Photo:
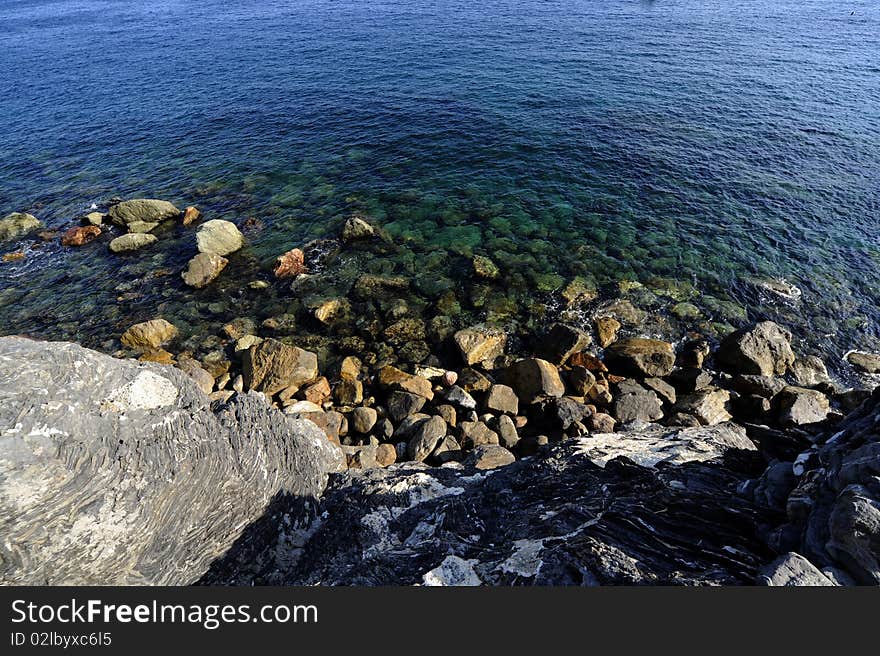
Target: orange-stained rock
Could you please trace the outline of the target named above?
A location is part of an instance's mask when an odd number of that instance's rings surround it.
[[[274,275],[278,278],[282,278],[293,277],[305,272],[306,268],[304,262],[304,254],[302,250],[298,248],[294,248],[276,259],[276,265],[274,271]]]
[[[63,246],[81,246],[93,241],[101,234],[101,229],[97,226],[90,225],[74,227],[69,229],[61,236],[61,242]]]
[[[182,217],[182,225],[189,225],[199,219],[200,215],[200,211],[196,207],[192,206],[187,206]]]

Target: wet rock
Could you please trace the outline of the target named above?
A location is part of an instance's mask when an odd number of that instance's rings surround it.
[[[508,449],[498,445],[485,444],[477,446],[468,456],[465,461],[466,465],[482,470],[494,469],[511,464],[515,461],[515,456]]]
[[[202,253],[209,253],[224,256],[228,255],[242,248],[244,244],[243,236],[234,223],[224,220],[214,219],[201,224],[197,230],[196,235],[197,249]]]
[[[820,384],[829,382],[830,380],[825,364],[819,357],[811,355],[801,358],[797,358],[791,367],[791,374],[794,381],[798,386],[807,387],[812,387]]]
[[[243,536],[243,528],[259,520],[280,497],[299,500],[284,509],[294,523],[306,519],[306,504],[315,504],[330,471],[339,471],[342,456],[313,425],[282,416],[256,395],[238,395],[214,413],[207,398],[190,378],[176,368],[113,358],[70,344],[0,337],[0,430],[4,435],[0,449],[0,525],[11,549],[4,547],[0,576],[2,585],[188,585],[202,577],[215,559],[229,552]],[[268,539],[263,545],[269,558],[281,545]]]
[[[100,226],[103,224],[106,215],[100,212],[88,212],[82,219],[82,221],[85,225]]]
[[[96,226],[91,225],[87,226],[79,226],[68,229],[61,237],[61,245],[66,246],[77,247],[82,246],[95,240],[101,233],[101,229]]]
[[[188,286],[200,289],[205,287],[216,279],[225,268],[228,263],[227,259],[219,255],[211,253],[199,253],[188,262],[187,268],[181,275],[182,279]]]
[[[676,403],[676,391],[674,387],[665,381],[659,378],[645,378],[643,381],[644,386],[653,391],[660,397],[663,402],[673,405]]]
[[[341,235],[343,242],[349,242],[374,238],[376,232],[375,228],[369,223],[363,219],[357,216],[348,218],[345,223]]]
[[[473,258],[473,264],[474,274],[479,278],[491,280],[499,279],[500,275],[500,272],[496,264],[491,259],[478,255]]]
[[[574,396],[586,397],[595,384],[596,379],[592,372],[581,366],[574,366],[563,374],[568,388]]]
[[[443,438],[446,436],[447,426],[443,419],[435,416],[421,423],[415,430],[407,446],[407,455],[409,459],[418,462],[424,461],[435,449]]]
[[[760,571],[756,582],[761,585],[774,586],[832,586],[836,584],[805,558],[797,553],[789,552],[781,556]]]
[[[687,341],[682,347],[677,357],[677,365],[683,368],[693,368],[700,369],[703,367],[705,359],[709,356],[710,350],[709,343],[704,339],[693,339]]]
[[[378,417],[377,412],[374,408],[364,407],[358,407],[353,410],[350,416],[349,425],[352,430],[358,433],[365,434],[370,432],[376,424]]]
[[[728,406],[730,399],[730,394],[727,390],[716,388],[707,388],[697,392],[680,397],[675,406],[676,411],[692,415],[697,418],[702,425],[713,425],[724,422],[729,421],[732,417],[728,410]]]
[[[398,423],[409,416],[419,412],[425,405],[426,399],[422,396],[398,390],[394,390],[388,397],[387,404],[388,415],[394,423]]]
[[[787,386],[773,399],[778,410],[780,423],[785,426],[801,426],[816,423],[825,420],[830,409],[829,399],[819,391],[792,386]]]
[[[449,404],[467,410],[475,410],[477,406],[477,402],[471,395],[464,391],[461,387],[454,385],[443,392],[443,397]]]
[[[768,376],[784,374],[796,359],[790,345],[791,333],[774,322],[763,321],[750,328],[736,331],[723,340],[716,354],[716,359],[734,373]]]
[[[506,341],[506,336],[503,331],[483,325],[479,325],[455,332],[454,339],[466,364],[470,365],[495,358],[503,354]]]
[[[407,317],[389,325],[385,328],[384,335],[385,339],[391,344],[398,345],[413,341],[424,340],[426,335],[424,322],[418,318]]]
[[[161,224],[157,222],[132,222],[127,225],[127,233],[149,233]]]
[[[465,449],[472,449],[480,445],[495,445],[499,444],[499,436],[481,421],[466,421],[459,424],[460,442]]]
[[[561,289],[560,295],[568,307],[588,303],[596,298],[598,294],[595,283],[585,278],[579,276],[574,278]]]
[[[606,348],[617,339],[618,332],[621,327],[621,323],[612,317],[597,317],[595,320],[595,326],[598,345],[602,348]]]
[[[246,335],[252,335],[256,332],[257,328],[255,321],[249,317],[238,317],[223,325],[221,329],[224,335],[233,340],[238,340]]]
[[[123,345],[138,351],[155,351],[178,335],[178,329],[168,321],[160,318],[151,320],[133,325],[124,332],[120,339]]]
[[[201,215],[200,211],[196,207],[192,206],[189,206],[185,208],[182,218],[182,225],[186,226],[190,225],[199,219]]]
[[[871,374],[876,374],[880,373],[880,354],[867,353],[863,352],[852,351],[846,355],[846,360],[860,371]]]
[[[129,233],[116,238],[110,241],[108,246],[111,251],[115,253],[134,251],[156,243],[158,241],[157,237],[151,234],[137,233]]]
[[[558,366],[563,365],[572,354],[583,351],[592,341],[589,335],[582,330],[560,323],[555,323],[543,339],[539,350],[542,358]]]
[[[246,334],[237,339],[234,346],[234,352],[239,353],[245,351],[253,346],[257,346],[265,339],[251,334]]]
[[[151,199],[134,199],[123,201],[109,208],[108,216],[113,223],[124,226],[134,222],[154,222],[158,223],[178,217],[182,212],[171,203],[166,201]]]
[[[671,373],[674,367],[675,357],[671,344],[659,340],[639,338],[629,338],[619,340],[608,347],[605,352],[605,362],[611,371],[622,375],[638,377],[662,377]]]
[[[514,363],[506,370],[507,382],[513,388],[520,400],[526,403],[533,403],[540,399],[550,397],[560,397],[565,393],[565,389],[556,367],[549,362],[536,358],[527,358]]]
[[[519,437],[514,420],[506,414],[499,417],[497,423],[497,433],[499,437],[499,444],[508,449],[513,449],[519,441]]]
[[[317,377],[318,373],[317,356],[313,353],[269,338],[243,352],[242,359],[242,375],[247,389],[259,391],[271,396],[285,388],[301,385]]]
[[[314,308],[313,313],[316,319],[325,324],[330,325],[348,316],[351,311],[351,306],[347,299],[341,298],[334,298],[322,302]]]
[[[304,253],[300,248],[295,248],[279,256],[276,260],[273,272],[275,277],[281,279],[299,276],[307,271],[304,261]]]
[[[353,287],[353,291],[356,296],[364,300],[373,300],[391,297],[397,298],[399,294],[409,288],[410,282],[408,278],[401,276],[370,274],[363,274],[358,278]]]
[[[613,415],[619,422],[624,424],[635,421],[651,422],[659,420],[663,417],[662,403],[659,398],[654,392],[636,386],[624,388],[614,399]]]
[[[490,387],[485,402],[485,406],[487,410],[514,416],[518,414],[519,404],[519,400],[512,388],[506,385],[496,384]]]

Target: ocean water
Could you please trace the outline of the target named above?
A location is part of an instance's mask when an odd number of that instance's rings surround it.
[[[75,250],[32,239],[0,250],[24,250],[24,260],[0,264],[0,332],[69,339],[108,349],[125,325],[162,313],[184,326],[184,335],[202,338],[233,316],[267,317],[301,312],[312,297],[347,293],[356,270],[414,276],[411,311],[430,320],[444,294],[456,294],[456,323],[490,319],[524,333],[555,317],[554,293],[576,275],[598,287],[601,300],[628,296],[649,312],[670,318],[672,328],[716,334],[749,320],[773,317],[792,327],[803,348],[836,360],[849,348],[878,348],[880,322],[880,4],[869,0],[485,0],[404,0],[365,2],[348,0],[153,0],[4,0],[0,5],[0,213],[29,210],[54,228],[66,228],[94,204],[102,208],[111,197],[160,197],[200,208],[207,218],[256,219],[247,244],[213,287],[197,293],[184,287],[178,274],[194,251],[192,231],[166,226],[158,246],[124,258],[108,254],[105,241]],[[372,216],[394,238],[396,247],[343,258],[302,294],[277,283],[258,294],[244,283],[269,279],[272,257],[312,239],[334,235],[352,212]],[[489,255],[501,268],[502,280],[486,285],[472,280],[470,256]],[[761,285],[766,279],[784,280],[801,290],[799,298],[781,298]],[[322,328],[304,322],[296,333],[320,333]],[[353,332],[369,337],[377,327],[363,323]]]

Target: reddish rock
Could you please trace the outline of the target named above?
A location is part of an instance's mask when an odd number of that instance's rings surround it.
[[[302,250],[298,248],[294,248],[276,259],[276,265],[274,269],[274,275],[278,278],[282,278],[293,277],[305,272],[306,268],[304,262],[304,254]]]
[[[76,247],[84,245],[93,241],[101,234],[101,229],[97,226],[90,225],[74,227],[69,229],[61,236],[61,242],[63,246],[72,246]]]
[[[592,372],[607,372],[608,370],[604,363],[597,357],[587,352],[583,351],[583,352],[573,354],[568,361],[569,366],[581,366]]]
[[[25,253],[21,251],[7,253],[2,256],[2,262],[13,262],[23,260],[25,257]]]

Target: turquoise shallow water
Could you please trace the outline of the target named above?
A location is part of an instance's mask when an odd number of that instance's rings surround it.
[[[184,289],[177,274],[194,251],[190,232],[166,229],[160,247],[133,257],[111,257],[102,243],[75,251],[28,242],[25,261],[0,265],[0,333],[22,332],[103,346],[129,322],[162,313],[179,319],[193,333],[243,312],[262,319],[300,307],[286,288],[255,296],[242,283],[264,275],[271,257],[314,238],[336,233],[345,217],[356,211],[374,216],[405,250],[356,259],[361,269],[420,275],[413,304],[430,316],[432,304],[447,288],[461,293],[464,319],[519,320],[549,304],[552,291],[578,274],[615,297],[621,280],[637,280],[648,286],[634,300],[661,313],[686,300],[698,306],[702,316],[683,319],[681,328],[706,329],[768,316],[791,325],[809,349],[836,358],[851,347],[877,348],[880,325],[880,6],[867,0],[842,3],[819,0],[646,1],[606,0],[528,2],[524,0],[355,2],[339,0],[213,2],[96,0],[5,0],[0,11],[0,211],[29,210],[54,227],[66,226],[89,207],[115,197],[155,196],[200,207],[208,218],[259,219],[264,229],[248,233],[249,245],[214,288],[194,294]],[[490,290],[495,305],[475,300],[467,257],[476,253],[495,258],[505,277]],[[753,284],[755,278],[785,278],[804,292],[799,301],[784,301]]]

